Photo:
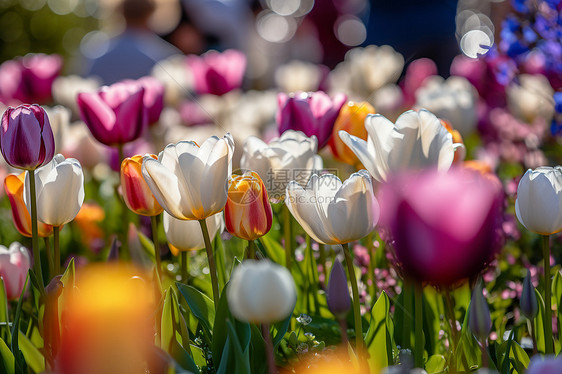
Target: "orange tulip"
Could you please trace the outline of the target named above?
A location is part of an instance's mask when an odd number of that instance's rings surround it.
[[[81,208],[77,216],[75,217],[74,222],[79,228],[81,233],[80,237],[83,244],[95,251],[100,248],[103,244],[104,233],[102,229],[99,225],[105,218],[105,213],[102,207],[95,203],[89,202],[91,203],[84,203]]]
[[[229,179],[228,197],[225,209],[225,220],[227,230],[233,235],[248,240],[254,240],[266,234],[271,229],[272,221],[272,209],[268,199],[268,195],[263,182],[256,172],[247,172],[242,175],[232,175]]]
[[[350,134],[358,137],[364,140],[367,140],[368,134],[364,124],[368,114],[374,114],[375,110],[368,102],[355,103],[350,101],[345,105],[342,108],[337,118],[332,132],[332,136],[329,144],[336,159],[348,164],[358,166],[360,165],[360,161],[351,149],[345,145],[338,135],[340,130],[345,130]]]
[[[136,155],[132,157],[124,159],[121,165],[121,171],[120,176],[122,192],[124,200],[129,209],[137,214],[147,216],[154,216],[162,213],[163,209],[155,198],[143,177],[142,172],[143,155]],[[154,159],[158,159],[156,155],[148,155]]]
[[[443,127],[452,135],[452,139],[454,144],[463,144],[463,146],[456,149],[454,157],[453,164],[459,163],[463,161],[466,155],[466,150],[464,146],[463,139],[459,131],[455,130],[449,122],[443,119],[439,119]]]
[[[25,204],[23,195],[24,191],[25,172],[18,175],[12,173],[6,177],[4,181],[4,188],[9,199],[12,210],[13,221],[17,229],[23,236],[32,237],[31,217],[26,205]],[[52,235],[53,227],[38,221],[38,233],[39,237],[47,237]]]

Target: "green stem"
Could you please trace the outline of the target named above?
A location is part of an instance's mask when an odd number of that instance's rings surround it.
[[[219,291],[217,274],[217,270],[214,256],[213,251],[210,240],[207,226],[205,218],[204,220],[199,220],[201,227],[202,232],[204,239],[209,265],[212,287],[215,310],[218,308],[220,295]]]
[[[40,253],[38,243],[38,225],[37,212],[36,189],[35,174],[35,170],[28,171],[30,188],[31,212],[32,236],[32,250],[34,261],[34,271],[41,288],[41,293],[44,294],[44,282],[41,265]]]
[[[407,349],[411,349],[412,347],[411,335],[412,331],[412,322],[414,317],[412,301],[413,297],[412,297],[414,285],[408,280],[404,278],[403,286],[403,290],[404,318],[402,334],[403,341],[402,342],[402,347]]]
[[[217,260],[217,267],[219,283],[219,289],[222,289],[225,285],[228,279],[228,276],[226,272],[225,257],[225,252],[223,242],[218,230],[215,239],[215,252]]]
[[[182,282],[187,285],[188,279],[188,252],[186,251],[181,251],[180,254],[180,265],[181,269],[180,271]]]
[[[283,207],[284,221],[283,229],[284,228],[285,253],[285,263],[287,270],[291,271],[292,254],[293,250],[292,245],[291,214],[287,206],[284,203]]]
[[[125,259],[129,256],[128,243],[129,216],[129,210],[126,204],[124,199],[117,193],[117,197],[121,204],[122,214],[121,245],[121,249],[120,253]],[[117,145],[119,156],[119,167],[121,167],[121,164],[125,158],[123,148],[123,144],[119,144]]]
[[[250,259],[255,259],[255,244],[253,240],[248,240],[248,251],[247,258]]]
[[[445,311],[448,322],[448,324],[450,331],[450,341],[452,353],[456,352],[456,345],[458,341],[458,331],[456,325],[456,319],[452,300],[449,289],[447,287],[444,291],[444,297]]]
[[[364,340],[362,330],[362,325],[360,309],[360,304],[358,287],[353,264],[349,248],[349,244],[345,243],[347,244],[343,244],[343,249],[349,277],[352,289],[353,301],[354,322],[355,326],[356,342],[356,349],[359,355],[363,354]]]
[[[48,277],[49,279],[56,275],[54,272],[54,263],[53,256],[50,244],[50,241],[48,237],[43,237],[45,247],[45,251],[47,255],[47,259],[48,263],[49,271]]]
[[[326,288],[329,276],[328,277],[327,269],[326,252],[324,244],[318,243],[319,245],[319,259],[322,266],[322,271],[324,279],[322,285]]]
[[[268,369],[268,374],[277,374],[278,372],[275,363],[273,343],[272,343],[269,325],[270,324],[264,323],[262,325],[262,334],[265,341],[266,349],[266,353]]]
[[[544,283],[545,291],[544,295],[545,309],[544,319],[545,349],[545,354],[551,354],[555,351],[553,350],[552,327],[552,320],[551,297],[551,287],[550,264],[550,255],[549,240],[550,238],[547,234],[546,236],[542,236],[542,240],[544,268]]]
[[[424,367],[423,361],[424,353],[424,346],[423,323],[423,303],[422,305],[423,289],[421,282],[416,282],[414,286],[414,297],[415,329],[415,340],[414,359],[415,367],[420,368]]]
[[[375,254],[373,242],[373,232],[368,234],[367,239],[366,247],[369,255],[368,274],[368,278],[370,282],[368,289],[369,289],[369,293],[371,301],[371,305],[374,305],[376,298],[376,283],[375,270]]]
[[[158,239],[158,215],[155,215],[150,217],[151,221],[151,225],[152,233],[154,248],[154,252],[156,267],[157,274],[159,279],[162,280],[161,260],[159,240]]]
[[[310,284],[310,290],[312,294],[314,304],[316,313],[319,313],[320,309],[319,308],[319,302],[317,293],[318,287],[317,268],[313,251],[312,246],[312,241],[310,236],[306,234],[306,244],[307,248],[306,249],[309,256],[310,262],[310,271],[311,273],[309,278]]]
[[[60,273],[60,226],[54,226],[53,228],[54,244],[54,275],[59,275]]]

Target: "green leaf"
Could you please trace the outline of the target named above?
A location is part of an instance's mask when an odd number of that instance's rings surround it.
[[[274,348],[279,344],[285,335],[289,327],[293,315],[292,311],[285,320],[278,322],[277,323],[273,325],[273,330],[276,332],[274,336],[272,333],[273,338],[272,340]]]
[[[544,324],[544,315],[545,305],[544,300],[541,294],[535,289],[536,296],[537,296],[538,307],[538,312],[535,318],[535,336],[537,347],[537,351],[544,353],[545,351],[545,347]]]
[[[22,308],[24,293],[23,291],[20,295],[17,306],[11,333],[12,337],[11,346],[11,350],[14,354],[16,371],[19,372],[25,372],[26,366],[25,358],[20,350],[19,343],[19,323],[22,311]],[[26,278],[23,289],[27,289],[27,285],[29,280],[29,274],[31,274],[31,269],[30,269]]]
[[[215,323],[213,329],[212,351],[213,355],[214,362],[217,363],[221,362],[221,358],[227,338],[228,332],[226,323],[230,316],[227,299],[226,292],[228,285],[226,285],[219,300],[219,304],[216,312]]]
[[[178,282],[176,282],[178,289],[186,301],[191,311],[201,324],[205,333],[208,337],[210,342],[212,340],[212,334],[215,317],[215,309],[213,301],[208,297],[195,288]]]
[[[259,328],[255,325],[251,325],[251,342],[250,357],[251,373],[267,373],[267,363],[265,359],[266,355],[266,350],[265,341]]]
[[[217,369],[216,374],[225,374],[229,373],[228,368],[229,361],[230,357],[230,343],[231,339],[229,335],[227,333],[227,338],[223,347],[223,351],[221,355],[221,358],[220,363]]]
[[[45,369],[45,364],[43,355],[40,352],[22,332],[18,330],[19,336],[19,347],[27,364],[34,372],[39,373],[43,372]]]
[[[0,331],[6,331],[5,335],[7,338],[7,342],[11,342],[11,331],[9,327],[8,309],[8,305],[7,294],[3,279],[4,278],[0,277],[0,323],[6,328],[0,328]],[[0,335],[1,339],[4,335]]]
[[[366,337],[366,343],[368,348],[369,358],[369,365],[372,372],[378,372],[384,367],[392,365],[393,361],[394,340],[393,342],[394,328],[393,323],[390,317],[390,302],[386,292],[383,291],[373,307],[371,313],[371,319],[369,328]]]
[[[75,265],[74,258],[72,258],[69,263],[67,267],[60,280],[63,285],[63,289],[61,294],[59,297],[58,301],[59,321],[59,325],[61,322],[62,312],[64,309],[65,301],[69,299],[74,291],[75,283]]]
[[[468,372],[481,367],[482,358],[480,348],[476,339],[468,327],[468,317],[469,313],[466,312],[461,331],[461,336],[455,354],[456,371]]]
[[[270,233],[259,238],[258,243],[259,248],[264,250],[267,257],[278,264],[285,265],[285,250],[278,241],[273,239],[271,232]]]
[[[0,339],[0,357],[2,358],[0,366],[0,374],[15,374],[15,361],[14,357],[12,353],[4,341],[4,340]]]
[[[234,374],[243,374],[250,373],[250,369],[249,354],[245,352],[241,345],[239,340],[238,335],[234,326],[230,321],[227,321],[228,332],[228,336],[230,337],[231,346],[233,351],[234,364]]]
[[[501,373],[504,374],[509,374],[510,372],[510,367],[509,354],[511,351],[511,347],[513,342],[514,334],[514,330],[512,330],[509,336],[507,341],[500,345],[500,349],[497,353],[499,357],[503,352],[503,356],[500,362],[501,362]],[[505,346],[505,352],[502,351]]]
[[[161,332],[160,347],[167,352],[171,352],[173,345],[174,340],[183,347],[190,342],[183,342],[184,337],[188,336],[185,322],[181,314],[177,298],[171,285],[167,290],[162,312],[161,325]]]
[[[172,345],[170,354],[174,359],[178,365],[187,370],[188,370],[194,374],[200,374],[200,371],[193,359],[181,345],[174,339],[172,341]]]
[[[447,362],[446,361],[445,356],[436,354],[429,357],[428,361],[425,365],[425,370],[426,370],[428,374],[431,374],[444,373]]]
[[[562,331],[562,275],[560,271],[557,271],[553,279],[552,286],[552,295],[555,300],[554,301],[557,307],[558,319],[557,317],[558,327],[558,331]]]

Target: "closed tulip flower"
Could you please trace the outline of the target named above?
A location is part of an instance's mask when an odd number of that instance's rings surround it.
[[[44,109],[39,106],[35,105],[22,105],[15,108],[9,107],[4,113],[2,117],[2,122],[0,130],[0,146],[2,154],[8,164],[16,168],[27,170],[33,170],[46,164],[53,158],[55,145],[54,144],[54,138],[48,117]]]
[[[248,172],[243,175],[234,175],[229,178],[228,198],[225,210],[225,220],[227,230],[233,235],[246,240],[254,240],[268,233],[271,228],[272,222],[272,210],[264,184],[259,175],[255,172]]]
[[[347,280],[344,269],[340,261],[336,260],[332,267],[329,278],[328,287],[326,292],[328,309],[339,319],[345,319],[351,308],[351,302]]]
[[[122,192],[123,198],[129,209],[137,214],[147,216],[154,216],[162,213],[163,209],[155,198],[143,177],[142,172],[143,155],[136,155],[130,158],[127,158],[122,162],[120,176]],[[152,158],[157,159],[156,155],[147,155]]]
[[[333,130],[329,145],[335,158],[348,164],[355,165],[360,165],[360,161],[350,148],[345,144],[343,143],[338,134],[340,130],[344,130],[353,135],[366,141],[368,136],[367,130],[365,128],[365,120],[368,114],[374,114],[375,110],[369,103],[365,102],[357,103],[349,102],[343,106],[336,120]]]
[[[74,158],[65,159],[63,155],[59,154],[53,158],[52,162],[37,170],[36,175],[37,212],[39,221],[54,226],[61,226],[73,220],[79,212],[84,200],[84,177],[80,163]],[[24,199],[29,202],[29,176],[26,174]]]
[[[92,134],[99,142],[109,146],[118,145],[130,142],[140,137],[148,123],[147,111],[143,102],[145,89],[139,85],[125,82],[120,82],[109,86],[105,86],[96,92],[83,92],[78,94],[77,100],[82,120],[86,123]]]
[[[301,184],[306,184],[314,171],[322,169],[322,159],[317,154],[317,140],[315,136],[308,137],[299,131],[288,130],[279,137],[272,140],[267,144],[257,137],[251,136],[245,142],[240,166],[244,169],[256,171],[264,182],[270,198],[277,200],[283,199],[287,185],[292,179]]]
[[[4,186],[7,197],[8,196],[12,210],[12,216],[15,227],[21,235],[28,237],[32,237],[31,217],[28,209],[25,203],[24,196],[24,184],[26,172],[24,172],[18,175],[12,173],[6,177],[4,181]],[[48,237],[52,235],[53,229],[51,225],[48,225],[38,221],[38,235],[41,237]]]
[[[347,98],[344,94],[339,94],[331,98],[324,92],[319,91],[310,93],[300,93],[288,95],[284,93],[278,93],[278,111],[276,116],[276,120],[280,133],[290,130],[301,131],[306,135],[310,137],[314,135],[318,140],[319,148],[326,146],[330,138],[334,124],[339,113]]]
[[[227,297],[230,310],[237,319],[253,323],[269,323],[281,321],[291,314],[296,303],[297,296],[294,282],[290,273],[287,269],[268,260],[257,261],[253,260],[245,260],[242,264],[238,265],[233,272],[227,291]]]
[[[520,309],[522,314],[528,319],[532,321],[538,314],[538,302],[535,289],[532,283],[531,279],[531,275],[528,269],[526,276],[523,282],[523,286],[520,301]]]
[[[158,160],[145,155],[142,166],[142,173],[150,189],[162,207],[175,218],[187,220],[201,220],[222,211],[227,202],[227,183],[229,175],[230,163],[233,153],[234,145],[231,135],[227,134],[224,138],[212,137],[208,139],[199,147],[195,142],[185,141],[168,145],[159,155]]]
[[[163,225],[166,237],[173,255],[178,256],[180,252],[193,251],[205,248],[205,245],[199,222],[194,220],[181,220],[177,219],[165,212],[163,214]],[[218,232],[222,232],[223,228],[223,224],[222,213],[218,213],[214,215],[206,218],[207,225],[210,237],[214,238]]]
[[[478,281],[476,286],[473,291],[469,308],[468,325],[470,330],[481,342],[485,342],[491,330],[492,324],[489,307],[483,293],[481,281]]]
[[[517,199],[515,204],[516,214],[519,221],[524,227],[533,232],[543,235],[550,235],[558,232],[562,230],[562,167],[557,166],[555,167],[540,167],[534,170],[529,169],[520,180],[517,191]]]
[[[423,173],[410,173],[396,176],[383,186],[379,199],[382,203],[381,223],[389,229],[394,241],[395,253],[403,274],[419,281],[426,281],[438,284],[449,285],[457,281],[479,273],[491,259],[499,248],[499,238],[498,231],[501,226],[501,191],[496,183],[477,172],[463,169],[455,169],[445,173],[429,170]]]
[[[454,144],[452,136],[441,124],[438,118],[427,110],[409,111],[402,114],[394,124],[383,116],[378,114],[368,115],[365,124],[368,134],[368,140],[365,141],[344,131],[339,132],[340,139],[354,152],[365,167],[377,181],[385,181],[390,173],[432,167],[442,170],[448,170],[451,166],[455,155],[455,151],[460,145]]]
[[[135,81],[131,81],[131,83],[139,85],[144,88],[143,103],[147,111],[148,123],[150,125],[157,123],[164,107],[164,85],[157,79],[150,76],[146,76]]]
[[[222,52],[222,53],[212,50],[200,56],[191,55],[187,57],[187,64],[192,74],[195,91],[199,94],[223,95],[233,90],[241,87],[246,66],[246,56],[241,52],[233,49]]]
[[[0,245],[0,276],[3,280],[7,295],[8,300],[18,299],[22,292],[30,265],[30,258],[28,250],[19,243],[14,241],[7,249],[5,246]]]
[[[313,175],[305,188],[293,180],[287,187],[285,203],[292,214],[306,232],[317,242],[330,245],[337,244],[343,244],[363,238],[373,230],[379,218],[379,205],[374,195],[371,177],[365,169],[351,175],[343,184],[337,176],[330,174],[326,174],[321,176]]]

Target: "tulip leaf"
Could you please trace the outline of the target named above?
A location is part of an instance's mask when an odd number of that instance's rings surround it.
[[[558,327],[558,331],[562,331],[562,276],[561,271],[556,271],[555,275],[553,279],[552,288],[552,294],[555,300],[555,303],[557,307],[558,319],[557,317]]]
[[[251,329],[251,342],[250,357],[251,373],[267,373],[267,364],[263,357],[266,357],[266,350],[265,341],[261,332],[259,328],[254,324],[250,325]]]
[[[205,333],[210,341],[212,341],[212,334],[215,317],[215,309],[213,301],[208,297],[195,288],[191,286],[176,282],[178,289],[186,301],[191,311],[201,324]]]
[[[234,355],[234,361],[235,367],[234,373],[241,374],[250,373],[250,369],[249,354],[242,347],[239,340],[238,335],[234,326],[230,321],[227,321],[228,333],[233,351]]]
[[[215,362],[221,362],[221,357],[227,338],[227,328],[226,323],[230,316],[226,294],[227,285],[223,290],[221,296],[219,300],[219,304],[216,312],[215,323],[213,329],[212,351]]]
[[[369,356],[369,366],[372,372],[378,372],[384,367],[392,365],[393,361],[394,340],[393,342],[394,326],[390,314],[390,301],[385,291],[383,291],[373,307],[371,313],[371,319],[365,340],[367,345]]]
[[[9,326],[8,309],[8,305],[7,294],[3,278],[0,277],[0,331],[6,331],[6,334],[0,334],[0,338],[7,337],[6,341],[9,342],[11,341],[11,332]],[[1,326],[5,326],[7,328],[3,329]]]
[[[43,372],[45,369],[45,364],[43,355],[40,352],[23,333],[19,330],[19,347],[27,364],[34,372],[39,373]]]
[[[20,351],[19,340],[20,336],[19,329],[19,324],[22,311],[22,307],[24,295],[23,290],[19,297],[11,333],[12,338],[11,345],[11,350],[14,354],[15,362],[15,366],[16,372],[26,372],[27,367],[24,355],[22,355],[22,351]],[[29,274],[31,274],[31,269],[30,269],[27,276],[22,290],[27,289],[27,285],[29,280]],[[36,372],[40,372],[38,369]]]
[[[59,323],[61,323],[62,312],[64,308],[65,301],[69,299],[74,291],[75,283],[75,263],[73,257],[69,262],[67,267],[60,280],[63,285],[63,289],[61,294],[58,299]]]
[[[436,354],[429,357],[427,362],[425,365],[425,370],[426,370],[428,374],[434,374],[443,373],[445,372],[446,364],[447,363],[445,357],[442,355]]]
[[[545,346],[544,323],[544,317],[545,305],[544,300],[542,296],[539,291],[535,289],[536,297],[537,295],[538,308],[538,312],[535,318],[535,338],[537,347],[537,351],[544,353],[545,351]]]
[[[461,331],[461,335],[456,350],[455,355],[456,371],[468,372],[480,367],[482,358],[480,352],[480,348],[476,339],[468,327],[468,310],[465,315]]]
[[[230,342],[231,338],[230,338],[227,333],[227,337],[222,351],[220,363],[217,369],[216,374],[225,374],[229,373],[228,368],[228,364],[230,357]]]
[[[0,366],[0,374],[15,374],[15,361],[14,357],[12,353],[6,344],[3,339],[0,339],[0,357],[2,358]]]
[[[522,374],[525,372],[530,361],[528,356],[524,349],[520,346],[514,338],[515,330],[511,330],[508,340],[497,346],[498,365],[501,369],[500,373],[505,374],[509,374],[515,372]]]
[[[184,348],[187,343],[188,345],[190,341],[184,342],[183,339],[188,336],[186,324],[180,311],[177,297],[171,285],[167,290],[162,312],[161,325],[160,347],[165,351],[171,352],[172,350],[174,340]]]
[[[291,320],[293,316],[293,312],[291,312],[285,320],[278,322],[277,323],[273,325],[273,327],[276,332],[276,333],[273,337],[273,346],[276,347],[281,341],[285,335],[289,327]]]
[[[260,245],[263,245],[265,252],[264,254],[275,263],[283,265],[285,264],[285,250],[280,243],[272,238],[271,233],[263,236],[258,240]]]
[[[173,358],[179,366],[180,366],[184,369],[188,370],[194,374],[200,374],[200,371],[193,359],[183,347],[174,339],[173,339],[170,353]]]

